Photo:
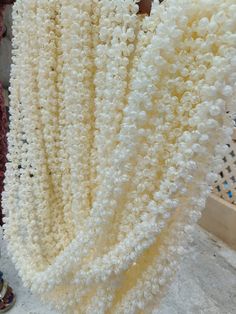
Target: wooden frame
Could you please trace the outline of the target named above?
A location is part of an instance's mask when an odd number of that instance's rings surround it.
[[[199,221],[199,225],[222,240],[231,247],[236,250],[236,205],[232,204],[228,202],[216,195],[211,194],[207,201],[205,210],[204,210],[201,218]]]

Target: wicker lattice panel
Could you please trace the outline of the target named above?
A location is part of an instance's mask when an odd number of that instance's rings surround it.
[[[225,200],[231,203],[236,204],[236,128],[235,130],[232,141],[229,145],[230,149],[228,155],[223,158],[224,164],[223,170],[219,173],[219,177],[214,187],[214,193],[216,194]]]

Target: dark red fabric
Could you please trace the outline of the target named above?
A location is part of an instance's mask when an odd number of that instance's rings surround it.
[[[2,216],[1,195],[4,187],[3,184],[5,168],[6,161],[7,147],[7,137],[6,139],[7,127],[8,123],[7,122],[7,118],[6,109],[4,104],[3,89],[1,82],[0,83],[0,223],[2,226]],[[1,0],[0,11],[0,41],[1,39],[4,31],[3,22],[3,15],[4,5],[3,7],[2,2]]]
[[[13,4],[16,0],[0,0],[0,6]]]

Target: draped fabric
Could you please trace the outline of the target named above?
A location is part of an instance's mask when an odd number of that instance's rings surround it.
[[[6,137],[7,127],[7,118],[5,104],[4,105],[3,88],[1,82],[0,83],[0,225],[2,225],[2,200],[1,202],[2,197],[1,197],[3,189],[3,185],[5,168],[6,159],[7,147],[7,141]],[[3,12],[5,7],[1,4],[0,7],[0,41],[2,37],[2,36],[4,32],[3,17]]]
[[[7,118],[6,111],[4,103],[3,90],[1,84],[0,82],[0,193],[1,195],[4,187],[3,186],[5,167],[6,160],[7,146],[6,134],[7,130]],[[2,205],[0,205],[0,223],[2,226]]]
[[[236,95],[236,0],[178,0],[154,1],[150,16],[137,15],[138,7],[135,0],[18,0],[14,6],[13,19],[13,63],[11,77],[9,152],[3,198],[5,218],[5,234],[9,251],[25,285],[63,313],[78,314],[110,313],[115,314],[149,313],[161,300],[176,271],[191,234],[192,226],[198,219],[218,173],[232,133],[232,125],[226,116],[227,106],[233,106]]]
[[[0,83],[0,225],[2,225],[2,199],[1,195],[4,188],[4,176],[6,159],[7,149],[7,140],[6,136],[8,124],[6,110],[4,102],[3,89],[1,82]],[[6,5],[10,5],[14,3],[16,1],[14,0],[2,0],[0,6],[0,42],[5,31],[3,19],[4,10],[6,6]]]

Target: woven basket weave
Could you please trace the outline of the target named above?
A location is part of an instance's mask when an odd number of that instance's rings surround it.
[[[232,141],[229,145],[230,149],[228,155],[227,155],[223,158],[224,164],[223,170],[219,173],[219,177],[214,186],[213,192],[225,200],[231,203],[236,204],[236,118],[234,115],[233,119],[235,123],[235,129],[233,134]]]

